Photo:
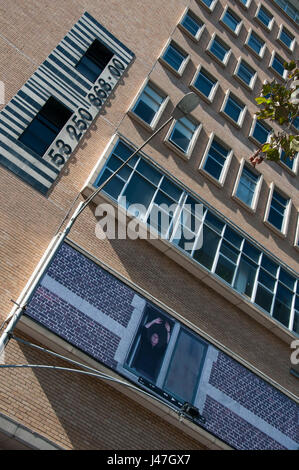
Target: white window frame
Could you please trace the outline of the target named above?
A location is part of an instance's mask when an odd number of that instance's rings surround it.
[[[271,71],[273,73],[281,80],[286,80],[288,74],[288,70],[284,70],[283,75],[280,75],[273,67],[273,62],[276,55],[277,57],[283,61],[285,61],[281,55],[276,52],[278,51],[273,50],[271,56],[270,62],[268,67]]]
[[[231,47],[215,32],[214,32],[209,42],[207,47],[206,52],[208,54],[218,63],[223,67],[226,67],[227,65],[232,52]],[[210,47],[211,47],[215,39],[216,37],[219,41],[219,42],[228,47],[228,51],[226,54],[224,61],[222,61],[215,55],[210,51]]]
[[[187,7],[184,11],[180,19],[178,24],[178,28],[195,42],[197,43],[199,41],[202,34],[206,27],[205,23],[201,19],[199,16],[194,13],[191,9]],[[200,24],[202,24],[202,26],[199,30],[195,36],[187,29],[186,30],[185,26],[181,23],[186,14],[189,13],[189,16],[194,17],[194,20],[198,22]]]
[[[244,63],[250,68],[253,69],[255,68],[252,66],[240,56],[237,62],[236,68],[235,69],[233,73],[234,78],[242,84],[247,90],[252,91],[254,88],[256,82],[257,76],[257,71],[256,71],[251,80],[250,85],[249,85],[245,82],[238,76],[238,72],[242,61]]]
[[[299,152],[295,154],[294,161],[293,169],[290,168],[283,160],[279,159],[278,163],[287,171],[293,176],[297,175],[298,168],[299,164]]]
[[[239,4],[246,10],[248,10],[251,4],[251,1],[253,0],[247,0],[246,5],[241,1],[243,0],[238,0]]]
[[[286,238],[291,210],[292,202],[291,198],[273,182],[271,182],[266,208],[263,223],[269,228],[282,238]],[[283,197],[289,200],[286,208],[286,212],[284,217],[282,226],[282,230],[277,229],[273,224],[268,221],[269,214],[274,190],[279,193]]]
[[[168,131],[164,140],[164,143],[172,150],[180,156],[184,158],[185,160],[189,160],[193,151],[194,147],[196,143],[202,128],[202,123],[201,123],[195,118],[189,114],[189,115],[185,117],[194,123],[198,125],[198,126],[192,137],[190,142],[188,148],[187,152],[183,152],[183,150],[181,150],[169,140],[169,139],[174,128],[178,120],[174,120],[171,125]]]
[[[195,85],[195,83],[202,68],[204,70],[206,74],[211,76],[212,77],[211,73],[207,70],[200,64],[197,69],[191,82],[190,83],[189,87],[196,93],[204,100],[208,103],[211,104],[213,101],[216,93],[219,86],[219,81],[217,80],[210,93],[208,97],[198,89]]]
[[[251,28],[248,31],[247,38],[246,36],[245,46],[253,55],[259,59],[262,59],[264,56],[266,48],[266,44],[264,40]],[[260,54],[259,54],[253,49],[248,45],[251,34],[255,34],[264,44],[261,50]]]
[[[177,76],[181,77],[190,59],[190,56],[177,42],[170,38],[167,42],[162,51],[159,58],[159,62]],[[180,70],[177,70],[170,65],[163,57],[163,56],[167,49],[171,44],[183,55],[185,55],[185,57],[179,69]]]
[[[133,100],[131,104],[127,113],[130,116],[148,130],[152,131],[156,128],[157,124],[161,117],[170,99],[167,93],[164,91],[151,80],[148,78],[144,81],[142,86]],[[162,94],[160,95],[165,96],[164,102],[163,102],[155,116],[151,124],[147,123],[133,111],[135,105],[142,94],[145,88],[148,84],[158,91],[156,92]]]
[[[198,3],[202,6],[210,13],[212,13],[213,12],[218,1],[219,0],[213,0],[211,5],[209,8],[209,6],[205,4],[203,0],[198,0]]]
[[[288,52],[293,52],[295,48],[296,42],[296,38],[293,33],[291,33],[285,25],[281,24],[279,28],[279,29],[278,35],[276,39]],[[287,46],[280,38],[281,34],[283,29],[285,29],[289,35],[293,36],[293,40],[290,47]]]
[[[297,224],[295,236],[294,244],[295,250],[296,248],[299,252],[299,212],[298,210],[297,217]],[[299,282],[298,280],[297,282]]]
[[[238,36],[242,27],[243,23],[242,19],[227,5],[226,5],[224,10],[219,20],[219,21],[223,27],[236,37]],[[232,14],[232,16],[234,16],[238,17],[240,21],[239,22],[237,26],[236,30],[232,30],[224,21],[224,17],[229,9]]]
[[[269,32],[270,31],[272,30],[274,22],[274,15],[260,2],[258,5],[254,18],[259,24],[260,25]],[[258,16],[258,15],[262,7],[268,15],[273,17],[272,18],[269,24],[269,26],[266,26],[263,22]]]
[[[228,89],[225,94],[225,97],[220,110],[219,113],[227,119],[232,124],[236,127],[240,129],[242,127],[247,110],[247,106],[243,103]],[[225,108],[230,96],[241,106],[244,105],[243,109],[240,113],[239,118],[237,123],[230,115],[225,112]]]
[[[248,138],[253,142],[259,147],[262,145],[253,135],[254,130],[257,122],[258,121],[257,116],[254,116],[251,126]],[[265,121],[260,121],[267,127],[269,127],[270,131],[268,135],[268,137],[266,143],[270,141],[271,134],[273,133],[273,129],[265,123],[263,122]]]
[[[199,171],[217,186],[221,188],[224,186],[226,178],[229,168],[233,155],[233,150],[228,147],[221,139],[216,136],[213,131],[210,135],[208,143],[199,166]],[[219,180],[215,178],[209,173],[204,169],[204,166],[208,157],[209,151],[214,139],[221,145],[226,148],[229,152],[224,164]]]
[[[255,188],[251,206],[247,204],[236,195],[237,191],[240,181],[244,166],[245,166],[249,167],[249,166],[245,158],[244,157],[241,161],[239,169],[233,190],[232,194],[232,198],[237,202],[243,207],[252,213],[255,213],[256,211],[257,206],[262,185],[263,181],[263,175],[254,168],[250,167],[250,171],[251,171],[259,177],[259,179]]]

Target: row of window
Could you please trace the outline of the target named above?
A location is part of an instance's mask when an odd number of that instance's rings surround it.
[[[50,97],[33,119],[23,133],[19,136],[19,141],[35,152],[38,155],[42,157],[70,118],[73,112],[53,97]],[[101,74],[113,56],[113,53],[97,39],[95,39],[79,60],[75,67],[78,72],[79,72],[91,82],[94,83]],[[82,119],[77,127],[81,132],[83,123]]]
[[[198,41],[205,27],[204,23],[192,10],[187,9],[180,21],[179,26],[182,29],[194,40]],[[243,23],[241,17],[237,15],[235,11],[227,5],[220,19],[220,23],[232,33],[236,36],[238,36]],[[286,48],[289,52],[293,51],[296,43],[296,39],[293,33],[288,30],[285,25],[280,25],[277,37],[277,41]],[[274,17],[261,3],[258,7],[255,17],[258,22],[269,31],[272,29],[274,22]],[[261,52],[264,42],[259,36],[255,35],[254,38],[257,38],[257,43],[255,46],[254,51],[261,57]]]
[[[262,25],[269,31],[272,29],[274,22],[274,18],[271,12],[263,5],[259,3],[256,11],[254,17]],[[274,0],[276,4],[286,12],[295,22],[299,23],[299,10],[288,0]],[[213,12],[218,0],[198,0],[200,4],[207,8],[210,13]],[[252,0],[238,0],[241,5],[246,9],[250,7]],[[238,18],[237,14],[235,18]]]
[[[129,113],[150,129],[154,129],[170,98],[164,93],[152,82],[148,81],[142,90],[135,99]],[[173,123],[165,139],[165,143],[181,156],[189,160],[202,126],[196,119],[190,116],[187,116]],[[247,108],[229,89],[219,112],[226,117],[234,124],[239,127],[242,126]],[[218,82],[202,67],[200,67],[191,83],[191,87],[211,102],[214,96],[218,86]],[[266,123],[259,121],[254,117],[249,135],[250,140],[259,146],[269,140],[272,130]],[[283,152],[281,155],[281,161],[292,174],[296,174],[298,165],[298,153],[294,159],[284,158]],[[223,184],[220,177],[216,179]]]
[[[299,333],[299,283],[293,275],[276,261],[251,242],[232,226],[204,205],[200,219],[194,207],[203,202],[196,198],[143,157],[135,156],[126,167],[110,181],[104,190],[113,200],[121,202],[119,198],[123,197],[126,202],[126,208],[139,203],[138,210],[133,213],[144,222],[152,226],[180,250],[210,271],[288,328]],[[239,172],[234,191],[235,197],[251,205],[256,196],[257,187],[261,185],[261,177],[243,162]],[[266,214],[268,223],[281,229],[286,222],[290,209],[290,199],[285,198],[276,187],[272,184]],[[95,186],[99,186],[134,152],[125,142],[118,140],[108,157],[107,162],[95,182]],[[224,160],[227,156],[227,150],[214,135],[210,141],[203,167],[209,171],[222,166]],[[169,207],[176,203],[174,212],[169,211],[168,225],[162,224],[161,219],[153,216],[161,206],[162,203]]]
[[[170,67],[173,72],[180,76],[182,75],[189,60],[189,56],[175,41],[171,40],[167,45],[160,58],[163,63]],[[206,52],[222,66],[226,66],[231,55],[231,49],[229,45],[214,32],[207,47]],[[252,90],[256,81],[257,73],[245,60],[240,58],[233,76],[240,78],[242,84],[246,86],[248,89]],[[266,42],[256,34],[251,28],[248,33],[245,45],[253,54],[259,58],[263,58],[266,48]],[[282,79],[285,79],[287,72],[284,68],[284,58],[279,55],[276,51],[273,51],[271,57],[268,68]],[[190,27],[191,23],[191,14],[188,10],[180,24],[184,29],[187,27],[195,32],[195,29]],[[203,23],[200,30],[203,31]],[[194,25],[196,20],[192,20]],[[285,31],[281,28],[282,33]]]
[[[299,24],[299,4],[297,9],[296,7],[292,4],[291,4],[289,0],[274,0],[277,5],[291,18],[297,23]],[[242,1],[244,0],[239,0]]]

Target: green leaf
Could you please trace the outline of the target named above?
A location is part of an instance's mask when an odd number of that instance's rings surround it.
[[[267,152],[271,147],[269,143],[267,143],[263,145],[262,148],[262,152]]]

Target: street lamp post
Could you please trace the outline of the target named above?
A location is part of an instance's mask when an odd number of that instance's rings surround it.
[[[130,160],[138,153],[168,124],[175,119],[178,119],[191,113],[197,106],[200,100],[196,93],[190,92],[183,97],[177,104],[174,109],[170,118],[159,127],[138,149],[134,151],[126,161],[121,164],[119,168],[112,173],[107,180],[102,183],[86,200],[86,201],[79,204],[62,233],[58,234],[57,238],[55,242],[51,241],[49,248],[46,265],[48,265],[70,231],[77,218],[88,205],[95,198],[123,167],[127,165]],[[21,305],[18,305],[15,311],[7,318],[8,324],[0,338],[0,355],[1,355],[10,339],[12,333],[22,314],[28,300],[34,288],[38,283],[46,267],[41,268],[42,262],[40,262],[32,277],[32,282],[28,287],[27,292],[25,286],[25,293],[22,297]]]

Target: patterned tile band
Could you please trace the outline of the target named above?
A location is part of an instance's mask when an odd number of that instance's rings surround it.
[[[239,449],[295,449],[299,448],[298,433],[298,404],[232,358],[225,354],[146,299],[77,250],[65,242],[59,250],[30,300],[26,312],[28,316],[92,357],[138,384],[138,377],[145,377],[132,358],[141,343],[140,328],[153,317],[165,318],[170,326],[171,335],[157,377],[148,381],[153,385],[147,390],[154,394],[155,387],[163,390],[175,400],[186,401],[186,396],[191,396],[190,400],[207,422],[199,424],[233,447]],[[189,393],[191,385],[195,392]]]
[[[45,195],[48,191],[72,153],[111,93],[135,55],[113,36],[102,26],[86,12],[85,12],[65,37],[0,113],[0,163]],[[50,97],[54,98],[69,110],[71,116],[43,155],[39,155],[22,143],[19,138],[35,117],[40,110]],[[95,83],[86,78],[76,67],[84,54],[96,39],[110,52],[111,58],[97,79]]]

